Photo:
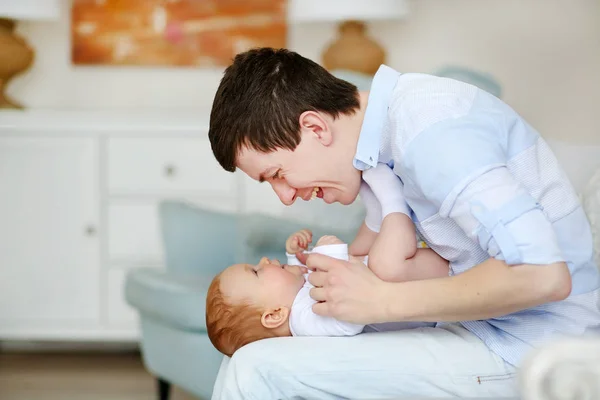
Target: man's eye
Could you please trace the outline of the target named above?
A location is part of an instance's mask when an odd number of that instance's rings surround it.
[[[273,175],[273,179],[281,179],[281,175],[279,170]]]

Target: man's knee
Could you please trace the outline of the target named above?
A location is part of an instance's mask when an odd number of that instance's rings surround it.
[[[268,340],[262,340],[245,346],[236,351],[230,360],[223,390],[231,395],[225,398],[234,398],[253,399],[270,398],[269,377],[273,367],[269,357],[265,357],[265,351],[270,352]]]

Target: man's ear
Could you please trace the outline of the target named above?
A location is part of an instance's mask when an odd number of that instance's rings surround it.
[[[289,315],[290,311],[288,307],[280,307],[280,308],[268,310],[264,312],[261,318],[261,322],[264,327],[268,329],[274,329],[278,328],[287,322]]]
[[[328,146],[332,143],[333,137],[331,129],[328,122],[321,113],[313,111],[306,111],[299,116],[299,121],[301,133],[310,133],[314,137],[318,139],[321,144]]]

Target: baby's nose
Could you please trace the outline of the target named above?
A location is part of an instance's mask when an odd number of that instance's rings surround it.
[[[270,262],[268,258],[266,257],[262,257],[259,261],[257,265],[255,266],[255,270],[258,270],[262,268],[263,266],[264,265],[269,263]]]

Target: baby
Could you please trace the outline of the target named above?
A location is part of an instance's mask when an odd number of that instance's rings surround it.
[[[290,235],[286,242],[287,264],[282,265],[278,260],[263,258],[257,265],[241,264],[232,265],[215,277],[208,291],[206,305],[206,321],[209,338],[215,347],[224,354],[230,356],[238,349],[249,343],[266,338],[285,336],[350,336],[366,331],[394,330],[420,326],[433,326],[434,324],[413,323],[364,325],[357,325],[318,315],[311,310],[315,302],[309,295],[311,286],[307,279],[308,271],[296,258],[295,254],[307,250],[312,238],[311,230],[305,229]],[[400,281],[448,276],[448,263],[430,249],[418,249],[414,225],[409,216],[410,211],[404,200],[402,183],[386,164],[379,165],[363,173],[363,183],[360,194],[367,208],[367,217],[349,251],[348,245],[333,236],[322,236],[311,251],[346,260],[364,262],[381,280]],[[419,259],[419,268],[415,267],[415,259]]]

